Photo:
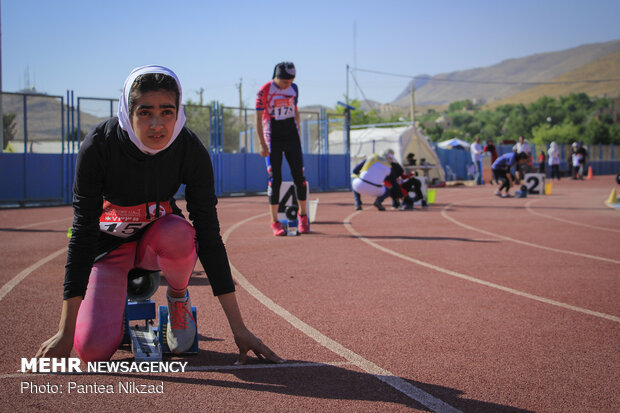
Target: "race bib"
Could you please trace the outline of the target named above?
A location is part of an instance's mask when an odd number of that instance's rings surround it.
[[[282,120],[294,117],[295,115],[295,100],[293,96],[289,98],[285,98],[277,99],[273,101],[274,115],[275,120]]]
[[[102,214],[99,220],[100,230],[108,234],[123,238],[130,237],[150,223],[163,216],[172,213],[172,209],[168,201],[159,204],[159,217],[155,218],[156,208],[156,203],[149,204],[150,219],[146,217],[146,213],[145,204],[124,207],[115,205],[107,201],[104,201]]]

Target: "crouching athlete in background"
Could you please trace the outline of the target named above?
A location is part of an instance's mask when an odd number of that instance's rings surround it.
[[[58,333],[42,344],[36,357],[69,358],[73,346],[83,361],[108,361],[121,343],[123,332],[123,317],[126,301],[128,272],[133,269],[160,270],[167,279],[169,316],[167,336],[170,349],[175,353],[183,353],[192,346],[196,333],[187,286],[197,258],[201,261],[212,287],[226,315],[240,353],[239,362],[244,363],[250,349],[259,357],[278,363],[283,361],[246,327],[236,300],[235,290],[217,215],[212,164],[208,153],[195,134],[184,126],[185,117],[182,105],[182,89],[177,77],[171,70],[160,66],[147,66],[134,69],[126,80],[119,105],[118,116],[101,123],[86,137],[78,153],[73,193],[74,218],[66,265],[62,311]],[[186,185],[185,195],[191,224],[185,220],[173,197],[182,183]]]

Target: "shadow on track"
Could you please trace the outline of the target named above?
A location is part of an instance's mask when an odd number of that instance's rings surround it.
[[[198,357],[205,360],[218,361],[217,367],[222,369],[202,371],[193,370],[185,372],[185,376],[155,375],[151,374],[145,375],[115,373],[105,374],[106,377],[126,377],[130,382],[137,378],[168,383],[216,387],[244,391],[248,391],[247,397],[251,399],[251,392],[267,392],[283,395],[327,400],[371,402],[399,404],[408,408],[426,411],[433,411],[378,380],[374,375],[353,371],[347,368],[325,364],[310,363],[305,366],[303,361],[288,360],[297,365],[290,367],[262,363],[255,358],[248,358],[248,365],[255,368],[246,368],[230,365],[238,355],[205,351],[201,351]],[[433,384],[407,380],[412,385],[455,408],[464,412],[477,411],[488,411],[510,413],[530,413],[533,411],[488,402],[462,398],[463,391]],[[191,374],[223,375],[222,379],[186,377]],[[200,367],[195,361],[187,368]],[[235,380],[227,380],[225,376],[235,376]],[[350,406],[350,411],[354,411],[356,407],[354,403]],[[270,410],[270,406],[264,406],[263,412]],[[263,364],[264,370],[257,366]]]

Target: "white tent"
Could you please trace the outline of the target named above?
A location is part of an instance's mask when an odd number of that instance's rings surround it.
[[[439,148],[446,149],[464,149],[469,150],[470,146],[471,145],[467,142],[457,138],[453,138],[445,141],[440,142],[437,144]]]
[[[352,129],[350,133],[350,151],[352,168],[372,153],[382,154],[388,149],[392,149],[396,158],[402,165],[406,166],[405,158],[408,153],[414,153],[419,165],[423,158],[430,168],[422,168],[420,175],[427,174],[431,182],[445,182],[445,176],[437,155],[429,144],[428,139],[412,126],[399,126],[382,128],[374,127],[362,129]],[[346,153],[344,146],[344,131],[332,131],[329,135],[329,153]]]

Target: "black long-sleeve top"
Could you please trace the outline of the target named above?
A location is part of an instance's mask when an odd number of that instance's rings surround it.
[[[126,132],[121,129],[117,118],[112,118],[96,126],[86,137],[78,153],[73,191],[74,220],[67,258],[63,299],[85,295],[90,273],[95,261],[124,243],[137,240],[142,236],[144,228],[128,238],[120,238],[100,231],[99,220],[102,213],[104,200],[119,206],[143,205],[147,211],[150,204],[169,201],[174,213],[183,217],[173,198],[182,183],[186,185],[185,194],[190,220],[195,228],[198,245],[198,255],[209,279],[214,295],[224,294],[235,290],[225,247],[221,238],[216,208],[217,200],[215,193],[213,170],[211,160],[207,150],[191,130],[184,128],[168,148],[154,155],[144,154],[131,142]]]

